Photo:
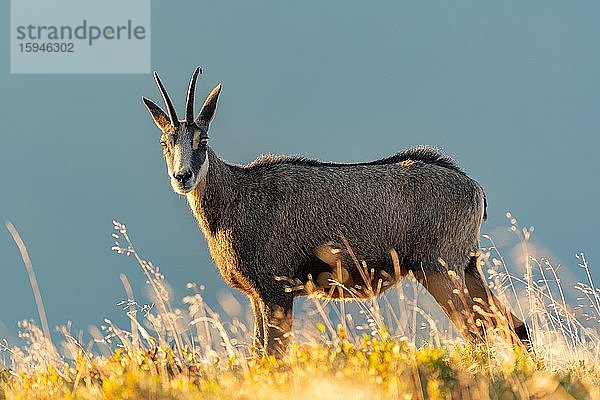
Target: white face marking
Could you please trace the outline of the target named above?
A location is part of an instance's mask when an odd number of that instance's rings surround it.
[[[205,156],[205,159],[203,163],[199,172],[199,177],[198,181],[204,180],[206,177],[208,172],[209,166],[208,151]]]
[[[200,168],[197,173],[193,173],[192,160],[195,151],[201,151],[199,149],[202,139],[200,132],[194,134],[191,146],[188,135],[187,139],[184,137],[174,145],[172,152],[172,172],[170,169],[171,184],[175,192],[182,194],[188,193],[199,184],[202,184],[207,175],[209,166],[208,156],[208,152],[204,152],[205,158]],[[184,182],[178,182],[175,175],[186,171],[192,172],[192,178]]]
[[[174,172],[179,171],[191,170],[191,164],[192,150],[189,145],[185,145],[181,143],[177,143],[174,147],[173,152],[173,164]]]
[[[209,169],[208,153],[207,153],[204,161],[196,178],[194,183],[194,187],[199,187],[201,192],[203,191],[206,177]],[[189,201],[193,201],[195,204],[195,198],[192,191],[185,193]]]
[[[194,135],[192,145],[192,149],[196,151],[200,143],[200,132],[196,132]]]

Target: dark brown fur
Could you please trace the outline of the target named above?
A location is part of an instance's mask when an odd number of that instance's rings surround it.
[[[208,242],[209,250],[224,280],[250,297],[255,316],[255,345],[278,355],[285,350],[292,324],[293,297],[310,293],[322,293],[344,298],[344,293],[330,288],[330,279],[340,280],[358,296],[369,296],[375,293],[368,286],[387,288],[411,271],[433,296],[467,339],[476,340],[482,336],[468,320],[475,304],[473,297],[483,298],[482,308],[488,312],[494,300],[476,268],[480,225],[485,215],[485,197],[481,186],[458,168],[454,161],[437,150],[426,146],[406,150],[390,157],[370,162],[351,164],[328,163],[296,157],[264,156],[243,167],[223,162],[207,145],[191,150],[194,134],[206,134],[213,116],[221,86],[210,95],[195,122],[182,121],[175,129],[164,112],[148,100],[144,101],[167,140],[165,155],[174,190],[184,194]],[[511,324],[526,334],[521,321],[508,312]],[[359,266],[364,261],[375,274],[367,279]],[[468,289],[463,297],[452,292],[457,286]],[[287,290],[292,282],[299,290]],[[209,168],[205,175],[201,171],[203,165]],[[399,265],[394,264],[392,254],[398,258]]]

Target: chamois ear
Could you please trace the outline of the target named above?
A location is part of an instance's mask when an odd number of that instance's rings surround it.
[[[149,112],[157,126],[164,132],[171,131],[173,127],[167,115],[160,107],[150,100],[142,96],[142,100]]]
[[[205,102],[200,111],[199,115],[197,116],[195,121],[197,125],[202,126],[208,127],[208,126],[214,117],[218,99],[222,88],[222,84],[220,84],[214,88],[207,98]]]

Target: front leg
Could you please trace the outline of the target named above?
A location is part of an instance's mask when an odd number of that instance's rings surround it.
[[[284,355],[287,349],[289,343],[293,319],[293,295],[289,293],[271,293],[264,298],[265,303],[264,310],[265,343],[268,356],[272,355],[278,358]]]
[[[264,316],[264,303],[257,297],[252,297],[250,298],[254,319],[254,332],[252,353],[259,354],[263,351],[265,344]]]

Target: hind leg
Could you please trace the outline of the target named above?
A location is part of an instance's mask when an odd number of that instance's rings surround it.
[[[518,318],[503,304],[494,296],[485,282],[477,266],[477,258],[473,257],[470,264],[465,271],[465,283],[470,295],[476,302],[479,307],[475,307],[476,318],[483,320],[489,320],[496,327],[501,320],[506,320],[509,328],[526,347],[530,346],[530,338],[525,324]],[[501,316],[486,318],[486,315],[494,314],[498,312]]]
[[[465,293],[465,286],[463,283],[463,277],[453,272],[429,271],[413,271],[415,278],[423,285],[436,301],[454,325],[459,331],[465,340],[474,343],[482,342],[484,339],[482,329],[476,325],[475,318],[473,311],[474,301],[468,293]]]

